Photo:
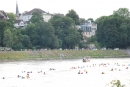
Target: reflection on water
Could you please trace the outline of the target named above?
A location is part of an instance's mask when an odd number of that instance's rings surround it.
[[[130,68],[129,63],[130,65],[130,59],[126,58],[122,59],[91,59],[91,61],[89,62],[84,63],[83,64],[82,59],[60,60],[50,60],[46,61],[40,60],[27,61],[7,62],[0,62],[0,87],[44,87],[81,87],[79,86],[86,87],[111,87],[111,86],[107,84],[109,83],[113,80],[119,79],[121,82],[121,83],[126,85],[126,87],[130,87]],[[26,76],[28,71],[30,79],[29,77],[27,80]],[[79,70],[84,74],[78,74]],[[103,72],[106,74],[101,74]],[[18,78],[17,76],[19,75],[20,77]],[[25,78],[22,79],[22,77],[26,77]],[[128,68],[128,69],[125,68],[129,67]],[[110,70],[113,69],[113,71]],[[85,72],[86,70],[87,72],[87,73]],[[5,77],[5,79],[2,78]],[[49,69],[51,68],[52,70]]]

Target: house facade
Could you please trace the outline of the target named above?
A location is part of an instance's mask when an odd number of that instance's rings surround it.
[[[47,22],[53,17],[53,14],[48,13],[44,13],[43,16],[44,21]]]
[[[26,11],[19,16],[19,20],[24,20],[22,21],[28,22],[31,18],[33,16],[32,13],[36,12],[42,14],[43,18],[45,22],[48,22],[53,15],[42,10],[37,8],[35,8],[30,11]]]
[[[14,23],[14,27],[17,28],[25,28],[27,25],[27,23],[22,20],[15,20]]]
[[[96,25],[93,21],[92,23],[91,20],[86,21],[88,22],[82,23],[80,25],[81,28],[79,29],[83,30],[83,36],[85,37],[89,37],[94,36],[97,29],[97,23]]]
[[[27,22],[31,19],[32,15],[31,13],[26,11],[25,13],[24,11],[24,13],[20,15],[18,19],[21,20],[25,21],[26,22]]]

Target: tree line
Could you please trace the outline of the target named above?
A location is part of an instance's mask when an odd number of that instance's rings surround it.
[[[0,46],[3,47],[9,47],[15,50],[28,49],[56,49],[60,48],[65,49],[73,49],[76,47],[74,46],[79,46],[81,43],[82,38],[83,40],[82,31],[76,29],[75,26],[77,24],[79,24],[79,17],[75,11],[74,10],[70,10],[65,16],[62,16],[58,14],[53,16],[50,20],[49,22],[45,22],[43,19],[42,15],[38,13],[34,13],[31,15],[33,15],[31,19],[30,20],[30,25],[29,23],[25,29],[14,29],[13,22],[15,19],[16,21],[15,15],[12,13],[8,13],[8,15],[10,19],[8,20],[1,20],[0,23]]]
[[[114,13],[108,16],[102,16],[96,19],[95,21],[91,18],[88,19],[91,20],[91,21],[97,23],[97,28],[96,35],[89,38],[87,38],[87,42],[84,42],[83,37],[83,31],[79,29],[78,31],[75,26],[76,25],[80,25],[78,24],[86,22],[86,20],[81,18],[79,18],[78,14],[73,10],[69,10],[69,12],[64,16],[58,15],[60,14],[55,15],[47,22],[44,21],[42,15],[38,13],[33,13],[33,15],[31,19],[30,18],[30,22],[25,29],[15,29],[13,25],[13,21],[16,20],[15,15],[12,13],[8,13],[7,15],[9,16],[9,20],[1,20],[0,23],[0,46],[3,47],[9,47],[15,50],[28,49],[60,49],[58,48],[67,49],[74,49],[76,45],[77,46],[80,48],[85,48],[89,47],[86,45],[92,43],[96,45],[97,48],[105,47],[108,48],[128,48],[130,45],[130,13],[128,9],[126,8],[119,8],[118,10],[113,12]]]
[[[114,11],[112,15],[106,16],[102,16],[97,19],[96,18],[96,22],[98,26],[96,33],[98,44],[99,42],[102,47],[111,48],[128,48],[130,45],[130,13],[128,9],[126,8],[120,8],[116,11]]]

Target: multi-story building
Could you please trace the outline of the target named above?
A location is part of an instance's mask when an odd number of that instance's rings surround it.
[[[23,27],[27,26],[28,23],[31,23],[29,22],[31,18],[33,15],[32,15],[34,12],[42,14],[43,18],[45,22],[48,22],[53,15],[42,10],[38,8],[35,8],[30,11],[25,11],[25,12],[21,14],[22,13],[19,13],[18,5],[16,1],[16,13],[15,13],[17,21],[16,19],[14,22],[14,27],[17,28],[21,27],[22,25]]]
[[[31,19],[32,15],[32,13],[36,12],[42,14],[43,18],[45,22],[48,22],[49,20],[53,15],[42,10],[38,8],[35,8],[30,11],[26,11],[22,14],[19,16],[19,20],[23,20],[23,21],[27,22]]]
[[[92,23],[91,20],[86,21],[85,23],[81,23],[80,25],[80,29],[83,30],[83,36],[85,37],[89,37],[94,36],[97,29],[97,23],[96,25],[93,21]]]

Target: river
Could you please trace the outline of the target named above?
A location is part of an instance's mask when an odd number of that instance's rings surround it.
[[[0,62],[0,87],[111,87],[110,82],[113,80],[119,80],[122,82],[120,83],[125,85],[125,87],[130,87],[130,59],[128,58],[122,58],[124,59],[118,58],[110,58],[108,59],[90,59],[90,62],[82,62],[82,59],[78,59],[60,60],[40,60],[20,61]],[[26,78],[27,74],[28,72],[29,78]],[[78,74],[79,71],[79,69],[82,74]],[[110,70],[113,69],[113,71]],[[87,72],[87,73],[85,72],[86,70]],[[104,72],[104,74],[101,73]],[[18,76],[19,74],[19,78]]]

